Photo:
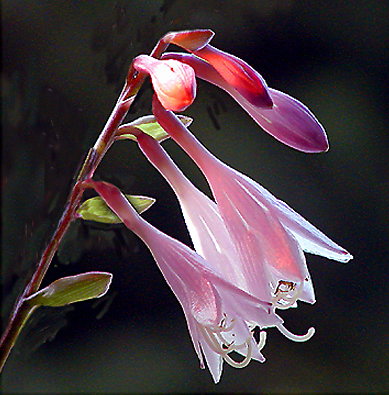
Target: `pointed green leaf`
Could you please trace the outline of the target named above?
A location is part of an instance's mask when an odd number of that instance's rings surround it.
[[[100,196],[96,196],[83,202],[77,211],[78,216],[85,220],[89,220],[102,223],[116,224],[122,222],[119,218],[108,206]],[[144,196],[129,195],[125,195],[128,200],[137,211],[140,215],[154,204],[156,200],[152,198]]]
[[[129,139],[137,142],[136,132],[137,131],[133,129],[138,129],[145,133],[149,135],[158,141],[161,142],[165,140],[169,137],[168,133],[160,126],[153,115],[147,115],[139,118],[131,123],[120,126],[118,130],[116,139],[119,140]],[[178,115],[178,117],[185,126],[188,126],[192,123],[193,119],[189,117],[182,115]]]
[[[112,274],[105,272],[90,272],[62,278],[55,281],[48,286],[29,297],[27,300],[31,305],[40,306],[62,306],[77,302],[101,297],[107,292],[112,280]]]

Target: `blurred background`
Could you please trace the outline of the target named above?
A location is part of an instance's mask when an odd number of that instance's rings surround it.
[[[4,325],[12,306],[55,227],[72,184],[72,178],[88,148],[92,146],[113,107],[132,58],[141,53],[148,53],[161,35],[169,31],[196,28],[210,28],[216,32],[213,45],[241,57],[262,73],[270,86],[290,94],[309,106],[326,128],[331,146],[329,153],[308,156],[284,146],[265,133],[250,118],[227,94],[203,82],[199,82],[197,101],[184,113],[196,119],[190,129],[218,157],[264,185],[355,256],[347,266],[308,254],[307,259],[316,290],[317,302],[281,313],[290,331],[303,334],[311,326],[317,327],[315,336],[307,343],[293,343],[275,331],[269,331],[264,364],[253,362],[241,371],[225,365],[221,383],[214,385],[208,371],[200,371],[180,306],[163,279],[146,247],[121,225],[105,226],[93,223],[74,223],[52,264],[44,284],[61,277],[92,270],[106,270],[115,274],[111,289],[102,299],[80,303],[67,308],[42,309],[34,314],[15,347],[2,376],[3,390],[8,393],[152,392],[173,393],[205,392],[286,393],[319,392],[382,392],[389,389],[387,377],[387,284],[386,269],[388,252],[388,105],[388,10],[382,0],[328,1],[263,0],[259,1],[157,1],[48,1],[6,0],[2,2],[3,54],[2,85],[3,116],[2,153],[2,312]],[[157,203],[143,216],[155,226],[186,243],[190,243],[177,202],[167,184],[138,151],[134,142],[115,143],[96,173],[98,178],[115,183],[128,193],[157,197]],[[190,160],[170,140],[163,145],[198,186],[208,192],[206,183]],[[129,115],[128,120],[150,113],[151,88],[147,82]]]

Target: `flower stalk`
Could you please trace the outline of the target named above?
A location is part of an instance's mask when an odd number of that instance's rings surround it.
[[[30,306],[25,300],[38,290],[49,268],[53,258],[64,236],[73,220],[77,218],[76,212],[80,204],[83,193],[85,188],[82,183],[87,179],[92,177],[96,169],[115,139],[115,133],[125,117],[144,81],[148,74],[137,71],[131,64],[126,79],[124,86],[115,106],[105,126],[96,141],[93,147],[89,151],[79,173],[75,178],[76,181],[69,195],[64,211],[52,236],[39,261],[31,278],[19,296],[11,313],[9,321],[1,338],[0,343],[0,370],[1,372],[13,347],[23,327],[35,308]],[[159,59],[170,43],[161,38],[152,51],[150,56]]]

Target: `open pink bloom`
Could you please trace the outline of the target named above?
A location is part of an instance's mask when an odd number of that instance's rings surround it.
[[[288,307],[305,292],[305,301],[314,301],[313,292],[301,249],[341,261],[347,261],[352,258],[350,254],[327,237],[302,217],[251,179],[224,164],[203,147],[187,128],[180,123],[174,114],[165,110],[154,96],[153,112],[160,124],[197,164],[206,177],[215,198],[220,213],[238,252],[243,275],[247,279],[251,279],[248,291],[255,296],[260,295],[261,299],[270,300],[264,278],[270,280],[275,296]],[[259,290],[255,290],[255,282],[259,283]]]
[[[178,299],[184,311],[191,337],[202,368],[204,368],[203,353],[215,383],[219,381],[222,370],[223,360],[236,367],[245,367],[252,358],[263,362],[264,358],[260,352],[265,342],[264,334],[262,334],[259,345],[255,340],[248,322],[262,322],[264,327],[279,325],[281,321],[272,311],[271,305],[252,296],[225,280],[214,270],[210,268],[202,257],[180,242],[159,231],[139,216],[125,197],[117,188],[110,184],[88,180],[88,184],[95,189],[126,226],[140,237],[150,250],[165,279]],[[245,356],[242,362],[235,362],[229,355],[233,350]]]
[[[159,171],[169,183],[175,192],[180,203],[186,223],[196,251],[206,259],[207,264],[220,273],[222,277],[255,296],[264,300],[271,301],[275,307],[282,308],[290,307],[298,299],[311,303],[315,302],[313,288],[304,257],[301,252],[297,252],[297,259],[289,259],[290,271],[298,275],[292,275],[284,270],[281,284],[278,278],[270,269],[279,259],[273,261],[269,255],[267,262],[257,259],[257,264],[254,270],[246,272],[238,253],[221,216],[217,205],[191,183],[174,163],[157,141],[145,134],[140,134],[137,138],[140,147],[147,158]],[[304,279],[303,292],[298,292],[294,289],[287,289],[289,283],[297,276],[299,280]],[[276,263],[274,271],[281,271]],[[276,239],[274,244],[279,243]]]
[[[301,151],[309,153],[323,152],[328,150],[328,142],[325,130],[309,109],[303,104],[297,100],[286,94],[271,88],[267,88],[273,102],[273,108],[265,108],[254,104],[248,100],[246,96],[239,91],[212,65],[197,57],[189,54],[181,53],[165,53],[163,59],[175,59],[189,65],[194,69],[197,76],[221,88],[230,94],[263,129],[278,140],[289,146]]]
[[[181,62],[174,60],[159,60],[147,55],[139,55],[133,62],[133,66],[137,71],[149,74],[151,78],[154,89],[159,99],[164,107],[169,110],[176,111],[183,111],[194,101],[196,94],[196,81],[193,69],[189,66]]]
[[[295,301],[299,300],[314,303],[314,293],[312,283],[304,259],[290,261],[290,264],[295,266],[293,271],[297,272],[299,277],[307,279],[302,286],[296,287],[294,283],[287,281],[289,275],[286,271],[283,281],[277,283],[277,264],[274,268],[273,262],[268,262],[270,270],[265,269],[258,258],[256,270],[247,273],[223,220],[215,203],[193,185],[183,174],[156,140],[146,134],[140,133],[137,137],[138,144],[147,158],[159,171],[169,183],[175,192],[180,203],[186,223],[196,251],[205,258],[206,263],[210,269],[215,270],[221,277],[240,288],[259,298],[270,300],[274,307],[284,309],[296,305]],[[313,335],[313,328],[309,330],[307,335],[294,335],[286,329],[280,321],[275,327],[288,338],[294,341],[306,341]],[[251,322],[252,329],[257,325],[262,329],[266,327],[263,322]],[[261,332],[261,336],[266,336],[265,332]],[[265,344],[265,337],[263,338],[261,343]]]

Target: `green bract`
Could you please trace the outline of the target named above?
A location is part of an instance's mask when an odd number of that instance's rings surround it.
[[[36,306],[62,306],[77,302],[101,297],[108,291],[112,278],[112,274],[105,272],[89,272],[59,279],[55,281],[48,286],[34,294],[27,299],[30,304]]]
[[[154,138],[156,140],[160,142],[165,140],[170,137],[166,131],[160,126],[153,115],[149,115],[141,117],[134,121],[128,124],[125,124],[118,128],[118,133],[116,139],[119,140],[129,139],[134,141],[138,141],[137,140],[134,129],[138,129]],[[189,117],[181,115],[177,115],[181,122],[186,126],[188,126],[192,123],[193,119]]]
[[[114,224],[123,222],[119,218],[108,206],[102,199],[102,198],[98,196],[93,198],[89,199],[82,203],[77,212],[80,218],[97,222],[104,223]],[[125,195],[126,197],[139,214],[143,213],[145,211],[155,203],[155,199],[149,197],[141,196],[129,195]]]

